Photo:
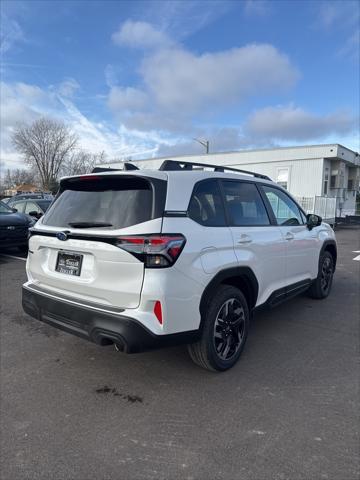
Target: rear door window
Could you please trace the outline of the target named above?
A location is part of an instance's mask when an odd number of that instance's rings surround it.
[[[270,224],[266,209],[260,194],[255,184],[246,182],[234,181],[223,181],[223,186],[225,198],[225,203],[231,226],[265,226]]]
[[[153,190],[151,182],[143,178],[119,176],[92,177],[88,176],[64,180],[62,184],[63,190],[43,217],[43,225],[82,228],[102,227],[111,228],[123,228],[151,220],[159,213],[159,209],[153,209]]]
[[[195,187],[189,204],[188,213],[189,217],[196,222],[202,225],[211,227],[218,226],[225,226],[226,224],[224,209],[218,182],[215,178],[214,180],[208,180],[198,183]]]

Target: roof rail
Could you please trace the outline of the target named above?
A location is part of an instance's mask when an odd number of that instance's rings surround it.
[[[91,173],[98,173],[112,171],[122,171],[139,170],[139,168],[135,165],[131,163],[127,162],[124,162],[124,166],[123,169],[115,168],[97,167],[93,168],[93,169]]]
[[[250,175],[257,178],[261,178],[267,180],[271,180],[268,176],[257,173],[251,171],[234,168],[223,166],[192,162],[185,162],[177,160],[165,160],[160,167],[159,170],[164,171],[188,171],[200,169],[205,167],[214,169],[215,172],[220,172],[231,171],[248,175]],[[192,167],[201,167],[196,169]]]

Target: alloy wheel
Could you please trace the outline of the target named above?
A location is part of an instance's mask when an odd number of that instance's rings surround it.
[[[245,315],[244,310],[240,302],[236,298],[232,298],[223,303],[219,310],[214,325],[214,344],[217,355],[223,360],[229,360],[236,355],[242,344],[245,332]]]
[[[333,273],[332,263],[330,258],[326,257],[323,262],[322,264],[321,275],[321,288],[324,293],[328,290],[331,284],[332,277]]]

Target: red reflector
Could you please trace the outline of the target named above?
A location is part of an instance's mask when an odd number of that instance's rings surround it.
[[[154,313],[157,318],[157,319],[161,325],[163,324],[162,311],[161,303],[160,301],[156,301],[154,307]]]

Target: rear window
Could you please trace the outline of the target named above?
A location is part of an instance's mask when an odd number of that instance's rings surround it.
[[[142,178],[128,177],[87,177],[64,180],[62,184],[62,191],[59,196],[43,218],[43,224],[51,226],[89,228],[94,227],[123,228],[151,220],[156,212],[153,208],[153,190],[151,182]]]

